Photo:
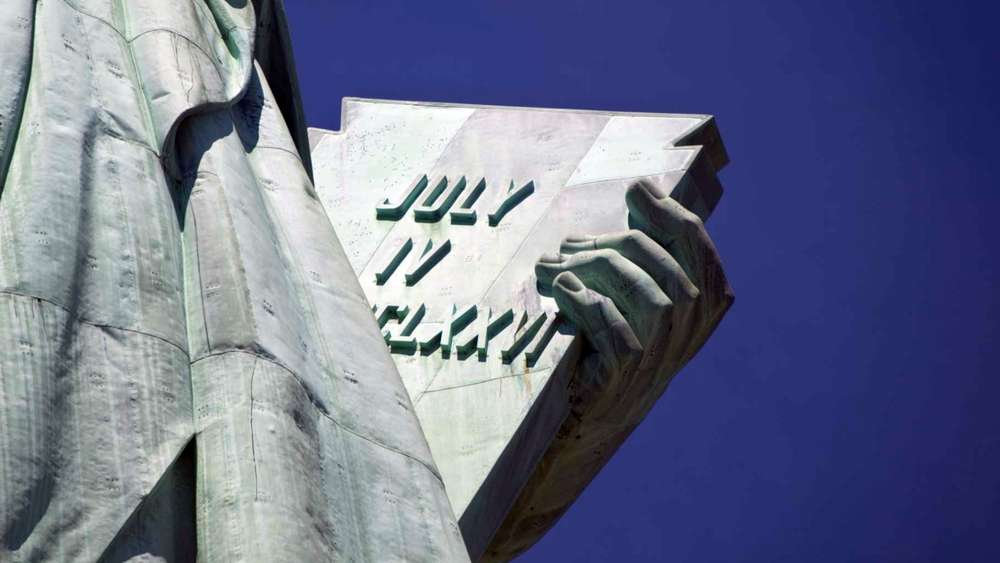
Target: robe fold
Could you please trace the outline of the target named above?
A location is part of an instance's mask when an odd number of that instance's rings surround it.
[[[326,561],[447,561],[468,559],[445,490],[407,395],[355,276],[311,184],[308,147],[282,5],[279,0],[5,0],[0,15],[0,351],[0,561]]]

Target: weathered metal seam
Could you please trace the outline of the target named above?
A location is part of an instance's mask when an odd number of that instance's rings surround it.
[[[192,369],[197,363],[211,358],[228,354],[245,354],[269,363],[279,368],[293,378],[303,389],[310,401],[321,415],[333,422],[337,427],[353,435],[369,442],[386,450],[408,458],[418,463],[424,467],[443,485],[443,480],[434,466],[408,453],[361,433],[335,418],[313,399],[311,394],[307,391],[307,387],[299,376],[292,370],[274,358],[263,355],[250,350],[240,349],[232,349],[230,350],[218,351],[204,356],[191,363]]]

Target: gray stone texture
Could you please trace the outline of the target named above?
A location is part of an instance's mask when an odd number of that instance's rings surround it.
[[[7,0],[0,12],[0,187],[0,561],[189,560],[195,550],[202,561],[461,560],[468,557],[419,423],[358,283],[310,183],[309,156],[281,3],[213,0]]]

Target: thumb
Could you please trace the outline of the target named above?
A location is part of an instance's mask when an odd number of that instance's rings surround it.
[[[565,271],[556,276],[553,285],[552,295],[561,311],[577,328],[598,353],[607,370],[620,373],[640,362],[643,350],[641,344],[628,323],[611,300],[585,287],[578,277],[571,272]]]

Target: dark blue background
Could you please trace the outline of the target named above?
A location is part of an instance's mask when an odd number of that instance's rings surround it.
[[[287,0],[308,124],[336,130],[343,96],[575,108],[715,114],[733,162],[721,175],[728,192],[709,224],[737,294],[736,305],[701,354],[681,373],[648,418],[551,533],[522,559],[526,561],[1000,561],[1000,315],[998,139],[1000,132],[1000,57],[997,10],[988,2],[762,2],[506,0],[486,2],[458,1]]]

